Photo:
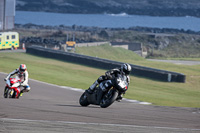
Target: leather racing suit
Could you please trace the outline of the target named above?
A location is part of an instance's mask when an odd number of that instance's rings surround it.
[[[124,74],[121,70],[121,68],[115,68],[110,70],[104,73],[106,74],[101,76],[88,88],[88,92],[91,93],[94,91],[95,87],[101,83],[102,82],[106,80],[108,80],[112,78],[114,75],[116,78],[117,74],[122,74],[123,73]],[[130,79],[129,75],[125,74],[126,78],[127,77],[128,86],[130,84]],[[117,99],[117,101],[121,101],[121,100],[123,96],[123,94],[125,94],[124,92],[122,95],[121,93]],[[128,87],[127,85],[127,90],[128,88]]]
[[[21,74],[18,68],[16,69],[10,73],[9,73],[5,79],[6,80],[7,80],[12,76],[16,74],[18,78],[19,78],[21,82],[21,86],[22,86],[25,88],[20,92],[24,93],[22,92],[26,92],[30,91],[30,87],[28,83],[28,77],[29,75],[27,70]]]

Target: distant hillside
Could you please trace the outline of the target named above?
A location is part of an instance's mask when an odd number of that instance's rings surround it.
[[[136,28],[122,29],[97,28],[91,27],[76,26],[76,31],[74,31],[74,26],[45,26],[37,25],[28,24],[24,25],[15,25],[15,29],[20,35],[20,42],[25,42],[26,46],[33,45],[37,45],[50,47],[54,47],[57,45],[65,43],[66,39],[66,34],[70,34],[75,33],[76,36],[75,39],[77,43],[98,42],[103,42],[107,41],[112,42],[138,43],[142,43],[144,51],[148,51],[148,58],[184,58],[200,58],[200,33],[180,32],[183,30],[158,29],[148,28],[142,29],[144,28],[138,29]],[[72,41],[72,36],[68,38]],[[94,54],[91,51],[90,54]],[[92,55],[94,56],[98,56],[100,55]],[[108,52],[110,50],[107,48]],[[96,54],[99,52],[94,52]],[[110,54],[105,54],[108,55]]]
[[[74,13],[95,14],[103,14],[101,13],[116,14],[123,13],[139,15],[163,16],[193,16],[200,17],[200,1],[198,0],[36,0],[32,1],[28,0],[16,0],[16,8],[17,10],[26,11],[41,11],[48,12],[69,13]]]

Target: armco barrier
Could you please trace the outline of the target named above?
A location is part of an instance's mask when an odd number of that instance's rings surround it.
[[[85,65],[93,67],[95,67],[108,70],[113,68],[120,67],[123,62],[119,62],[110,60],[93,57],[79,54],[66,52],[58,50],[55,50],[37,46],[29,46],[26,51],[27,53],[39,56],[56,59],[69,62]],[[186,76],[184,74],[168,71],[151,68],[135,65],[131,64],[132,68],[131,76],[132,75],[148,78],[161,81],[172,82],[183,82],[184,84]]]

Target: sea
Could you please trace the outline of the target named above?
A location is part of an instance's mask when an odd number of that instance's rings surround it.
[[[38,25],[42,25],[59,26],[59,25],[72,26],[72,25],[93,27],[110,28],[124,28],[137,27],[137,26],[141,27],[162,28],[167,28],[183,30],[189,30],[199,32],[200,30],[200,18],[188,16],[184,17],[164,17],[156,16],[134,15],[130,15],[125,13],[115,14],[68,14],[58,13],[42,12],[20,11],[16,11],[15,18],[15,23],[18,24],[25,24],[30,23]]]

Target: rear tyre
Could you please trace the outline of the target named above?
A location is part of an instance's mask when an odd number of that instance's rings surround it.
[[[116,90],[111,90],[110,94],[108,94],[104,95],[100,103],[100,107],[102,108],[106,108],[112,104],[116,99],[118,95],[118,91]]]
[[[81,96],[79,100],[80,105],[83,106],[87,106],[91,103],[88,102],[86,93],[84,92]]]

